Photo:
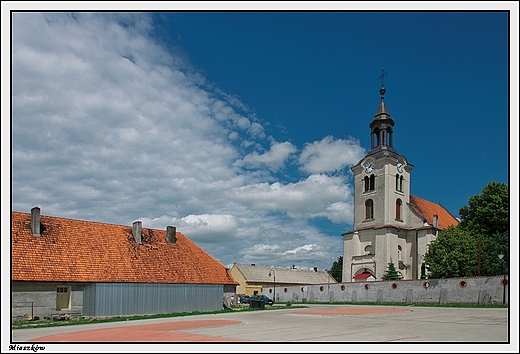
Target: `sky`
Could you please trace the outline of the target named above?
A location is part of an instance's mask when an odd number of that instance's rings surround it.
[[[2,217],[11,210],[29,213],[37,205],[45,215],[125,225],[141,220],[145,228],[164,229],[171,224],[224,265],[253,264],[267,266],[329,269],[343,252],[343,234],[353,229],[353,176],[350,170],[370,149],[370,123],[380,104],[381,73],[384,67],[385,104],[394,121],[394,148],[414,166],[411,175],[411,194],[443,205],[453,216],[491,181],[509,183],[510,153],[516,154],[517,141],[510,139],[509,130],[518,131],[518,64],[518,47],[511,46],[507,12],[372,12],[368,5],[363,11],[318,11],[218,12],[214,11],[122,12],[14,12],[11,16],[11,48],[3,49],[3,61],[11,60],[11,106],[2,93],[2,117],[11,116],[10,127],[2,130],[2,170],[11,170],[10,179],[2,173],[2,195],[10,195],[10,207],[2,200]],[[518,23],[511,24],[518,40]]]

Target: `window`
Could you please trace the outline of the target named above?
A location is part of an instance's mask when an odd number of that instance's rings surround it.
[[[364,250],[365,251],[365,255],[372,255],[373,253],[373,249],[371,245],[367,245]]]
[[[402,261],[402,248],[399,244],[398,246],[398,253],[397,251],[398,257],[398,261]]]
[[[401,199],[397,199],[396,202],[396,220],[401,220],[401,207],[402,203]]]
[[[365,203],[365,211],[366,213],[365,218],[368,219],[373,219],[374,217],[373,205],[373,201],[371,199],[367,199]]]
[[[396,174],[396,190],[402,192],[403,190],[403,181],[404,177],[402,175]]]
[[[375,137],[375,142],[376,146],[379,146],[380,144],[380,133],[379,129],[374,129],[373,134],[374,132],[373,136],[373,140],[372,138],[373,141]]]
[[[375,188],[375,176],[373,173],[370,177],[366,176],[364,178],[364,190],[365,192],[369,191],[373,191]]]

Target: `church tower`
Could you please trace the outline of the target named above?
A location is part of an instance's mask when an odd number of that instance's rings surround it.
[[[386,109],[385,98],[386,89],[383,84],[380,90],[381,100],[379,107],[370,124],[371,147],[366,156],[350,169],[354,175],[354,215],[353,230],[343,234],[344,239],[342,282],[381,280],[387,269],[389,263],[393,263],[403,279],[417,279],[425,275],[424,255],[427,251],[428,244],[437,237],[437,231],[449,226],[458,224],[458,220],[439,204],[433,203],[410,194],[410,184],[411,172],[414,166],[394,148],[394,120]]]
[[[394,120],[387,111],[384,99],[386,90],[383,86],[379,91],[381,95],[381,104],[370,125],[371,133],[371,148],[367,155],[356,165],[351,168],[354,175],[355,202],[354,225],[354,230],[362,229],[373,225],[394,225],[398,227],[403,226],[403,206],[409,202],[410,186],[410,175],[413,165],[409,164],[404,156],[400,155],[393,146],[393,136]]]

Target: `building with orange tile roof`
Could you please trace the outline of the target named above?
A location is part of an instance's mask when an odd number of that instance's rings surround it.
[[[369,274],[380,281],[390,262],[394,263],[404,279],[419,279],[423,273],[423,257],[427,250],[428,244],[437,237],[438,231],[458,224],[458,220],[441,205],[431,202],[410,194],[410,178],[413,167],[404,156],[399,154],[393,145],[393,129],[395,122],[388,112],[384,101],[385,87],[380,87],[381,103],[370,125],[371,133],[371,148],[365,157],[350,169],[354,174],[354,226],[353,230],[343,234],[344,239],[343,262],[343,282],[357,281],[363,273],[363,279]]]
[[[286,268],[274,267],[258,266],[254,264],[244,265],[234,263],[230,271],[234,278],[239,284],[236,289],[238,294],[250,295],[265,294],[276,302],[280,300],[277,292],[279,288],[283,291],[284,287],[298,285],[318,284],[323,283],[327,284],[336,283],[336,281],[327,270],[309,269]],[[263,293],[264,289],[268,292]]]
[[[40,208],[34,207],[30,213],[12,212],[11,277],[13,315],[30,312],[31,316],[46,317],[56,313],[80,313],[85,316],[108,316],[219,310],[223,308],[223,299],[226,295],[235,293],[236,282],[227,268],[170,225],[164,230],[143,228],[140,221],[134,222],[132,226],[126,226],[40,215]]]

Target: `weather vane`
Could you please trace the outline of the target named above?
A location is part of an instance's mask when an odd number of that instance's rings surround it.
[[[384,77],[388,75],[387,71],[386,73],[383,66],[382,70],[382,74],[381,74],[378,79],[382,80],[382,86],[380,87],[384,87]]]

